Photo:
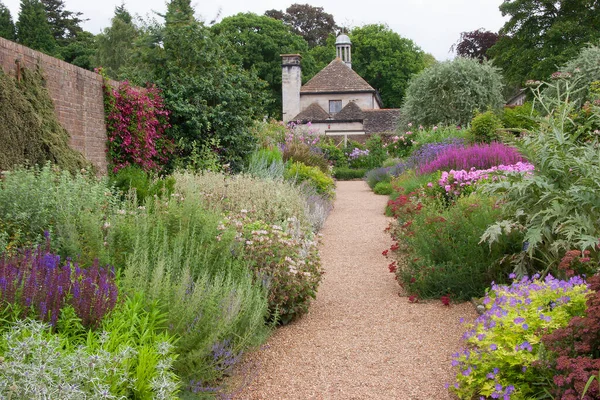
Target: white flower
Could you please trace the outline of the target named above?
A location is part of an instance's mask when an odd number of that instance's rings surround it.
[[[243,214],[245,214],[249,212],[245,209],[242,209],[240,212]]]
[[[252,245],[253,243],[253,241],[249,240],[247,240],[246,243],[248,245]]]

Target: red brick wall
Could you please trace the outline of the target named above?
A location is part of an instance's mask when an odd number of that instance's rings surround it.
[[[53,101],[58,120],[71,135],[70,146],[79,151],[98,168],[100,173],[105,174],[107,170],[106,147],[107,138],[105,125],[102,86],[102,79],[100,75],[83,69],[5,39],[0,38],[0,67],[5,73],[15,76],[17,69],[15,61],[20,60],[21,67],[32,68],[41,67],[46,83],[47,88]]]

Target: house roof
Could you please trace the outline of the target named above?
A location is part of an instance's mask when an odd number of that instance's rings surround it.
[[[363,125],[364,123],[364,129],[367,134],[380,133],[395,133],[397,129],[400,116],[400,109],[375,109],[371,110],[363,110],[364,116]]]
[[[292,121],[321,121],[329,119],[330,115],[320,106],[316,102],[311,104],[304,110],[292,119]]]
[[[363,111],[355,102],[351,101],[340,111],[332,117],[336,120],[343,120],[347,121],[358,120],[363,120]]]
[[[375,92],[375,89],[371,86],[345,63],[340,58],[336,58],[305,84],[301,88],[300,93],[324,93],[337,92],[341,93],[348,92]]]

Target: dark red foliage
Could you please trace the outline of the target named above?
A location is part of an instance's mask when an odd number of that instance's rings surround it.
[[[499,38],[498,34],[490,31],[486,31],[481,28],[477,30],[468,32],[461,32],[459,41],[456,44],[452,46],[451,50],[456,50],[457,56],[476,58],[481,61],[487,58],[487,50],[497,42]]]
[[[554,367],[557,373],[553,381],[558,387],[557,399],[569,400],[582,398],[585,386],[591,376],[597,376],[600,369],[600,275],[595,275],[588,280],[592,292],[588,296],[586,313],[585,317],[574,317],[567,327],[558,329],[551,334],[544,336],[542,340],[546,347],[557,355]],[[590,386],[583,399],[588,400],[600,398],[598,380],[596,379]]]

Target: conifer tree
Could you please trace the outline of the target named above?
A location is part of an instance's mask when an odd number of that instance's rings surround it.
[[[7,7],[0,1],[0,37],[2,37],[11,40],[15,40],[15,26],[13,22],[11,14]]]
[[[40,0],[21,0],[19,17],[16,24],[17,36],[17,41],[23,45],[49,54],[52,54],[56,47],[56,43],[51,30],[44,7]]]
[[[44,7],[49,25],[53,35],[58,44],[63,45],[75,39],[76,36],[83,31],[79,24],[84,21],[80,17],[83,13],[65,10],[64,0],[40,0]]]

